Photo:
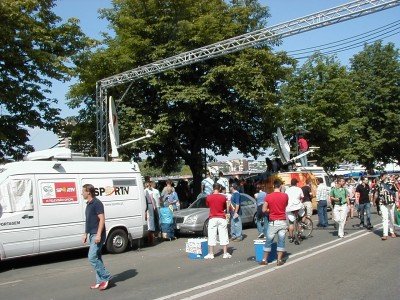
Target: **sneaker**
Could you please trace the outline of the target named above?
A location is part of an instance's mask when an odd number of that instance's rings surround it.
[[[262,260],[259,264],[260,265],[267,265],[268,264],[266,260]]]
[[[258,238],[263,238],[264,237],[264,233],[260,233],[258,236]]]
[[[243,240],[243,238],[242,237],[238,238],[240,237],[236,238],[232,241],[239,242]]]
[[[361,229],[365,227],[364,224],[360,223],[358,227]]]
[[[293,243],[294,239],[294,237],[289,237],[289,242],[292,243]]]
[[[367,228],[368,230],[372,230],[373,228],[373,226],[372,225],[368,225]]]
[[[98,289],[100,285],[101,284],[97,283],[92,285],[91,284],[90,289]]]
[[[277,266],[281,266],[285,263],[284,262],[283,260],[277,260]]]
[[[228,259],[232,257],[231,254],[227,253],[224,253],[223,256],[224,259]]]
[[[207,260],[214,259],[214,255],[210,253],[208,254],[203,258],[205,259],[209,259]]]
[[[236,239],[236,237],[232,236],[230,239],[230,241],[235,241]]]
[[[103,290],[107,289],[109,282],[110,281],[103,281],[105,282],[101,282],[99,286],[99,290],[103,291]]]

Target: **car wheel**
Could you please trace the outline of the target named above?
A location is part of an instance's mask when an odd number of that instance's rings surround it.
[[[207,219],[204,224],[203,231],[203,236],[208,237],[208,231],[209,219]]]
[[[129,242],[127,234],[125,230],[121,229],[116,229],[109,233],[106,243],[106,248],[108,252],[115,254],[121,253],[125,251],[127,247]]]
[[[257,227],[257,213],[255,213],[253,217],[253,221],[252,225],[255,227]]]

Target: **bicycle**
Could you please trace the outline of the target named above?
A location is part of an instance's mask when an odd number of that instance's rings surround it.
[[[313,227],[313,223],[310,217],[306,216],[302,217],[298,215],[298,212],[296,212],[296,218],[294,222],[294,231],[295,245],[299,245],[303,239],[306,239],[311,236],[312,233],[314,228]]]

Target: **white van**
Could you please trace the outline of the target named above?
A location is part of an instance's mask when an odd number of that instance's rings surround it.
[[[133,162],[116,162],[94,161],[74,161],[54,160],[58,154],[53,154],[47,156],[53,160],[27,161],[8,163],[0,167],[0,260],[24,256],[85,247],[80,240],[85,229],[85,212],[86,202],[81,195],[83,184],[92,184],[96,189],[96,196],[103,202],[105,209],[107,236],[106,245],[107,250],[112,253],[119,253],[124,251],[133,240],[142,238],[147,228],[145,217],[145,198],[141,175],[137,164]],[[46,159],[46,155],[37,157],[33,155],[33,159]],[[65,148],[60,151],[71,151]],[[57,148],[54,152],[61,150]]]

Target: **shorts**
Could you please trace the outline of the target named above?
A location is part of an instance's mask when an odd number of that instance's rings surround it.
[[[296,218],[295,212],[297,211],[290,211],[285,213],[287,214],[286,215],[289,222],[289,224],[293,224]],[[301,217],[303,217],[305,215],[305,211],[304,208],[300,208],[302,209],[296,210],[298,211],[298,215]]]
[[[209,219],[208,230],[208,245],[211,246],[216,246],[217,240],[217,234],[219,235],[220,245],[224,246],[229,244],[229,239],[227,225],[227,220],[223,218],[211,218]]]

